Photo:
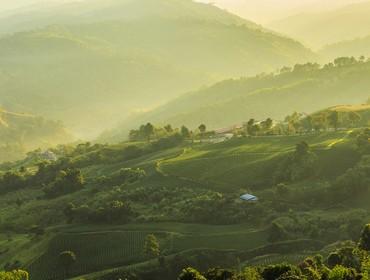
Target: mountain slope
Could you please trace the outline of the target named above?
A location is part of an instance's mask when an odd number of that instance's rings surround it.
[[[23,157],[25,153],[33,149],[50,147],[52,145],[69,142],[73,139],[71,135],[65,129],[61,123],[44,119],[36,116],[11,112],[0,109],[0,162],[15,160]]]
[[[347,56],[354,56],[358,57],[363,56],[367,57],[370,56],[370,36],[359,38],[353,40],[343,41],[334,44],[328,45],[323,48],[318,53],[323,57],[327,58],[332,59],[336,57]]]
[[[0,70],[5,76],[0,84],[0,90],[5,93],[0,98],[0,103],[13,110],[37,113],[56,119],[62,119],[70,127],[81,134],[94,135],[98,131],[127,116],[133,111],[151,108],[192,89],[229,77],[248,75],[272,70],[280,66],[310,59],[315,56],[296,41],[271,33],[251,23],[212,6],[196,3],[186,0],[156,0],[122,1],[112,0],[107,2],[97,1],[79,3],[74,14],[78,20],[72,24],[64,25],[56,19],[47,22],[59,24],[53,26],[6,36],[0,40]]]
[[[97,0],[93,0],[86,3],[76,1],[62,4],[50,3],[45,3],[26,7],[5,13],[0,15],[0,34],[5,34],[14,32],[25,31],[43,27],[52,24],[79,24],[95,22],[118,20],[140,20],[146,18],[164,17],[173,19],[177,18],[202,19],[206,21],[219,21],[228,24],[244,24],[252,28],[262,28],[252,22],[240,18],[232,14],[228,14],[212,5],[208,5],[196,4],[188,0],[141,0],[137,1],[131,0],[109,0],[103,1]]]
[[[307,14],[300,14],[277,21],[273,22],[268,25],[271,29],[278,31],[298,39],[310,46],[317,48],[323,47],[324,45],[334,43],[345,40],[350,40],[359,37],[369,36],[370,32],[370,2],[365,2],[351,5],[327,12]]]
[[[205,123],[210,128],[219,128],[247,121],[251,118],[262,120],[269,117],[275,119],[282,119],[293,111],[309,113],[314,112],[324,107],[329,107],[338,104],[360,104],[366,101],[370,96],[370,82],[368,78],[370,74],[370,62],[365,63],[359,62],[352,62],[347,65],[335,66],[331,64],[321,68],[317,65],[311,64],[296,66],[294,70],[275,75],[258,76],[253,78],[244,78],[236,80],[227,80],[205,89],[185,95],[155,110],[131,119],[122,125],[121,129],[105,134],[105,139],[115,140],[124,139],[129,128],[134,125],[150,122],[160,125],[169,123],[175,126],[187,125],[192,128],[198,127],[200,123]]]

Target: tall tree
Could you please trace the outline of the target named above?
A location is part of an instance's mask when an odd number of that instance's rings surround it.
[[[189,130],[186,126],[182,126],[181,129],[181,136],[186,139],[187,138],[191,137],[190,136],[190,132]]]
[[[144,127],[144,134],[148,141],[149,143],[152,135],[153,135],[154,131],[154,127],[151,123],[147,123]]]
[[[201,134],[204,134],[206,131],[206,125],[205,124],[201,124],[198,128]]]

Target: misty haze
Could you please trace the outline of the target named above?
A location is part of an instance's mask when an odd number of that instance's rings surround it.
[[[0,280],[370,280],[370,0],[198,0],[1,0],[0,5]]]

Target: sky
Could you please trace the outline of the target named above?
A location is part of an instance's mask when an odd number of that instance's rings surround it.
[[[202,2],[213,3],[238,15],[261,24],[265,24],[277,19],[283,18],[292,15],[303,12],[312,11],[317,11],[330,8],[334,8],[351,3],[364,1],[366,0],[196,0]],[[18,8],[29,5],[44,3],[56,3],[60,2],[77,1],[75,0],[0,0],[0,12],[6,10]]]
[[[335,9],[352,3],[368,1],[369,0],[197,0],[200,2],[214,3],[218,6],[226,9],[238,15],[258,23],[264,24],[293,15],[306,12],[318,12],[330,9]]]

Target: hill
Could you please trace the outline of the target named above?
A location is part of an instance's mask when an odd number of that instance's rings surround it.
[[[103,2],[98,0],[92,0],[87,4],[80,1],[68,1],[71,3],[46,3],[30,5],[0,14],[0,34],[6,34],[23,31],[28,31],[41,28],[51,24],[66,25],[96,22],[122,20],[126,21],[141,20],[147,18],[165,17],[178,18],[204,19],[206,21],[218,21],[229,24],[244,24],[252,28],[262,28],[250,21],[245,20],[216,8],[211,5],[196,5],[190,1],[177,0],[165,1],[148,0],[142,1],[124,0],[120,1],[114,0],[108,0]]]
[[[370,74],[370,62],[357,61],[349,58],[337,59],[335,64],[329,64],[323,67],[313,64],[298,65],[292,69],[282,69],[281,73],[276,74],[260,75],[255,77],[227,80],[196,92],[189,93],[152,111],[130,119],[118,128],[103,134],[102,139],[112,141],[117,141],[125,139],[128,130],[140,124],[149,122],[160,125],[170,123],[178,126],[185,125],[195,129],[202,123],[207,124],[210,129],[216,129],[228,126],[232,124],[240,124],[252,118],[260,120],[270,117],[276,120],[282,120],[292,111],[312,113],[324,107],[329,107],[338,104],[360,104],[366,101],[370,95],[369,91],[370,83],[366,77]]]
[[[345,40],[351,40],[360,37],[364,37],[370,35],[370,2],[364,2],[350,5],[326,12],[300,14],[270,23],[268,27],[279,32],[283,33],[298,39],[310,46],[317,49],[329,44],[336,43]]]
[[[31,277],[63,279],[64,271],[58,264],[58,255],[65,250],[72,250],[79,256],[70,271],[71,276],[88,275],[85,279],[107,279],[119,269],[137,272],[145,279],[154,279],[151,275],[146,275],[143,266],[157,269],[159,261],[143,254],[146,235],[152,234],[156,236],[168,265],[176,272],[193,261],[207,265],[227,265],[239,262],[255,261],[255,257],[275,254],[275,258],[297,259],[294,254],[301,256],[309,250],[320,250],[324,245],[343,239],[358,240],[358,229],[370,216],[368,189],[368,142],[360,146],[357,140],[369,131],[356,129],[284,136],[242,137],[216,144],[168,141],[175,135],[157,141],[124,143],[118,145],[84,144],[62,147],[54,151],[59,157],[59,161],[39,163],[31,154],[24,160],[1,166],[0,189],[1,243],[0,265],[20,265],[31,272]],[[246,192],[255,194],[260,200],[256,203],[243,202],[238,197]],[[295,144],[306,141],[310,148],[302,154]],[[227,252],[231,254],[227,261],[216,257]],[[354,175],[358,178],[356,188],[350,181]]]
[[[38,113],[50,118],[63,120],[68,127],[74,129],[78,135],[94,135],[100,130],[137,111],[145,111],[178,96],[182,93],[222,79],[272,70],[280,66],[314,58],[313,53],[295,41],[268,31],[258,26],[212,6],[193,2],[189,0],[153,0],[125,1],[111,0],[109,1],[87,1],[68,5],[64,8],[47,10],[41,14],[47,17],[39,24],[37,19],[33,19],[34,11],[21,17],[29,19],[26,26],[39,28],[4,36],[0,40],[0,50],[4,58],[0,60],[1,78],[0,89],[3,93],[0,98],[0,102],[12,110]],[[61,11],[70,17],[59,20],[59,16],[52,16]],[[8,27],[12,30],[23,30],[22,28]]]
[[[342,127],[351,127],[354,121],[357,123],[357,126],[366,127],[370,125],[370,104],[363,104],[361,105],[345,105],[335,106],[328,108],[324,110],[321,110],[310,115],[312,118],[316,118],[320,116],[320,115],[324,115],[328,116],[335,111],[338,115],[338,125]]]
[[[53,145],[69,142],[73,139],[61,123],[44,119],[36,116],[11,112],[0,109],[0,162],[11,161],[24,157],[27,152],[34,149],[43,148],[47,148]]]
[[[362,56],[369,57],[370,55],[369,49],[370,45],[370,36],[365,36],[367,37],[358,38],[351,40],[343,41],[328,45],[319,50],[319,55],[329,59],[333,59],[337,57],[350,56],[360,57]]]

